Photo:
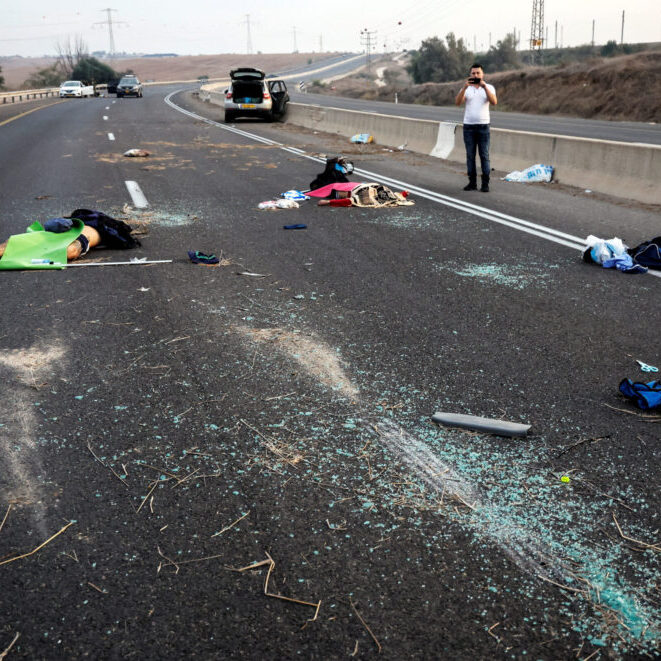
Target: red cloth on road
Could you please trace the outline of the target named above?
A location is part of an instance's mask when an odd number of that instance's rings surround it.
[[[352,182],[340,182],[338,183],[329,184],[318,189],[308,192],[307,195],[314,197],[324,198],[329,196],[334,191],[351,191],[360,183]]]

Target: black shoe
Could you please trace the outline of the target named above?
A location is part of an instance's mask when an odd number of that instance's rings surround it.
[[[477,190],[477,186],[476,181],[475,179],[470,179],[468,184],[463,188],[464,191],[468,191]]]
[[[489,177],[485,176],[483,176],[481,180],[481,183],[480,192],[489,192]]]

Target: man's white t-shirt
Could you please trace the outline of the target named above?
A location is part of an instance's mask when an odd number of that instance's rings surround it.
[[[490,124],[489,102],[485,90],[481,87],[477,87],[470,85],[466,88],[465,95],[465,108],[463,124]],[[486,87],[495,95],[495,87],[485,82]]]

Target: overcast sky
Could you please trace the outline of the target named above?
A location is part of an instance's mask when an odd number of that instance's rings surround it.
[[[470,49],[484,49],[514,29],[521,33],[522,45],[529,40],[533,0],[418,0],[414,11],[401,0],[373,0],[314,2],[307,0],[243,0],[239,2],[195,0],[110,0],[115,46],[116,51],[143,53],[174,52],[181,54],[248,53],[248,26],[252,52],[362,51],[360,31],[366,29],[374,34],[377,50],[418,47],[422,39],[432,36],[444,37],[450,31],[466,40]],[[70,37],[81,36],[91,51],[109,49],[108,13],[100,2],[95,9],[82,0],[6,0],[0,14],[0,55],[36,56],[54,53],[56,44]],[[552,47],[557,39],[560,45],[573,46],[591,42],[594,18],[596,44],[619,38],[625,0],[545,0],[545,23],[548,28],[548,41]],[[626,0],[624,42],[644,42],[661,41],[661,0]]]

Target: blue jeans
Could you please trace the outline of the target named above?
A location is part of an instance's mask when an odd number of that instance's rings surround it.
[[[482,176],[488,178],[491,170],[489,157],[490,135],[490,128],[489,124],[465,124],[463,127],[463,134],[466,151],[467,165],[467,172],[470,180],[476,179],[477,175],[476,164],[476,148],[479,152]]]

